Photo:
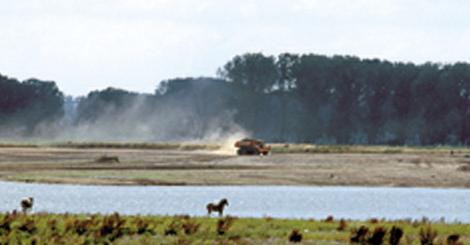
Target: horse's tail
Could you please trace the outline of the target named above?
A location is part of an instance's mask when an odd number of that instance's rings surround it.
[[[209,203],[209,205],[208,203],[206,207],[209,215],[210,213],[211,215],[211,212],[213,208],[213,204]]]

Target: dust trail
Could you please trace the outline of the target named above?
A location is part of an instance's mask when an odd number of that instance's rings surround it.
[[[219,154],[235,154],[233,143],[249,135],[238,123],[237,118],[240,112],[232,103],[228,103],[225,99],[232,91],[221,81],[202,78],[194,81],[172,82],[165,93],[147,94],[140,94],[112,88],[90,92],[86,97],[76,98],[69,97],[63,106],[64,113],[62,117],[37,123],[29,129],[21,125],[3,123],[0,117],[0,138],[4,139],[53,142],[165,142],[182,143],[182,147],[195,147],[188,144],[207,145],[207,150],[213,150],[220,145],[220,149],[214,153]]]
[[[234,146],[235,142],[240,140],[244,138],[250,137],[250,133],[233,123],[230,130],[226,131],[221,129],[213,131],[213,132],[202,139],[196,142],[197,143],[216,145],[219,147],[215,150],[208,150],[200,151],[201,153],[205,153],[223,155],[236,155],[237,148]]]
[[[221,144],[219,149],[215,151],[213,151],[213,153],[223,155],[236,155],[237,148],[234,146],[235,142],[244,138],[248,138],[248,134],[245,132],[237,132],[235,133],[230,135],[225,138],[226,139],[221,140]]]

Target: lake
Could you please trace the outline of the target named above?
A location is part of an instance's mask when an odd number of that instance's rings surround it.
[[[391,187],[318,187],[296,186],[92,186],[39,184],[8,182],[0,181],[0,211],[4,212],[19,208],[19,203],[22,198],[29,196],[35,197],[34,212],[46,211],[56,213],[107,213],[118,212],[124,214],[143,214],[165,215],[186,214],[199,216],[206,215],[206,204],[226,197],[230,204],[226,210],[227,214],[243,217],[249,217],[308,218],[322,219],[332,214],[335,218],[359,219],[363,220],[370,218],[403,219],[407,218],[418,219],[426,217],[432,220],[443,218],[449,222],[459,221],[470,223],[470,189],[401,188]]]

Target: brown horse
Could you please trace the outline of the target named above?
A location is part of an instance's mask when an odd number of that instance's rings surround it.
[[[211,203],[207,204],[206,209],[207,207],[208,215],[211,215],[211,212],[218,212],[219,214],[219,216],[223,216],[223,212],[226,204],[228,206],[229,204],[227,199],[225,198],[221,200],[220,200],[218,204]]]
[[[33,206],[33,201],[35,200],[31,197],[29,197],[24,199],[23,199],[20,204],[21,204],[22,209],[23,213],[27,214],[26,213],[29,211],[27,210],[31,210]]]

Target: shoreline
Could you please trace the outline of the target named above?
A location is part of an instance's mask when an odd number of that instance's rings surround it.
[[[470,243],[469,224],[451,224],[436,222],[408,220],[390,221],[371,219],[364,221],[337,219],[330,217],[320,220],[304,219],[280,219],[268,217],[260,218],[240,218],[232,216],[217,217],[195,217],[186,215],[168,216],[129,216],[116,213],[107,215],[95,214],[63,214],[37,213],[25,215],[0,213],[0,219],[4,221],[1,230],[0,242],[37,243],[38,240],[48,244],[77,244],[85,241],[93,243],[130,244],[203,244],[209,243],[220,244],[289,244],[294,241],[304,244],[351,244],[357,236],[365,241],[373,237],[380,237],[384,244],[388,244],[392,231],[398,229],[402,232],[400,236],[393,235],[400,243],[413,244],[419,243],[423,236],[423,232],[436,235],[428,236],[435,244],[442,244],[452,236],[458,235],[457,240],[463,244]],[[358,229],[366,230],[364,234],[359,237]]]
[[[204,150],[160,149],[94,148],[39,147],[21,148],[0,147],[0,180],[33,183],[89,185],[150,186],[302,186],[321,187],[325,186],[392,187],[451,188],[466,189],[470,188],[470,149],[449,152],[442,149],[425,153],[420,152],[390,153],[361,153],[357,152],[327,153],[278,153],[274,152],[269,156],[237,156],[229,151],[224,152]],[[295,145],[300,149],[305,146]],[[111,161],[106,160],[106,156],[110,157]],[[106,161],[101,161],[104,155]]]
[[[103,183],[99,181],[93,182],[69,181],[41,180],[20,180],[0,178],[0,182],[16,183],[21,184],[29,184],[52,185],[82,186],[99,186],[122,187],[204,187],[264,187],[268,187],[305,188],[350,188],[365,189],[372,188],[411,189],[422,189],[445,190],[468,190],[470,187],[464,186],[406,186],[402,185],[398,186],[388,185],[349,185],[345,184],[341,185],[317,185],[277,184],[252,184],[248,183],[244,184],[199,184],[177,183],[140,184],[138,183],[112,182]]]

